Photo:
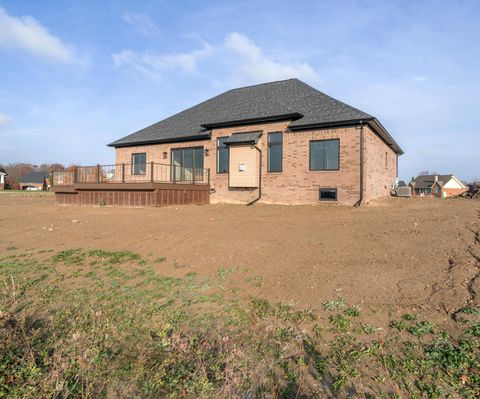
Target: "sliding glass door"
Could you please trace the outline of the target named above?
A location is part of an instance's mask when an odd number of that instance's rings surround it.
[[[172,180],[178,182],[187,182],[200,181],[203,179],[204,157],[204,147],[195,147],[193,148],[181,148],[172,150]]]

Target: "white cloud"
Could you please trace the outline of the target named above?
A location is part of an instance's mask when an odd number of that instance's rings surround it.
[[[202,48],[185,53],[163,54],[155,54],[148,52],[139,53],[131,50],[123,50],[112,55],[115,66],[120,67],[128,67],[149,78],[156,79],[163,77],[166,73],[179,71],[188,74],[195,72],[200,61],[216,56],[216,64],[225,64],[229,75],[225,79],[239,83],[254,83],[285,79],[294,77],[309,80],[318,80],[317,74],[308,63],[302,62],[276,61],[265,55],[262,49],[246,36],[236,32],[227,35],[221,45],[213,46],[204,42]]]
[[[264,54],[261,48],[259,47],[245,35],[235,32],[228,34],[225,40],[225,48],[236,54],[239,58],[233,60],[237,64],[234,68],[234,74],[254,83],[291,78],[310,79],[315,80],[319,77],[308,63],[303,62],[299,63],[293,62],[282,62],[274,61]]]
[[[15,17],[8,15],[4,9],[0,6],[0,46],[12,48],[18,48],[40,57],[62,63],[72,63],[76,62],[75,56],[72,48],[61,41],[61,39],[53,35],[42,25],[31,16]]]
[[[112,55],[115,66],[119,67],[126,66],[131,68],[152,79],[158,79],[164,76],[164,74],[170,71],[180,71],[186,74],[190,74],[196,71],[197,65],[199,61],[210,56],[214,53],[214,48],[205,42],[202,48],[185,53],[177,53],[161,55],[149,53],[149,52],[140,53],[129,50],[123,50]]]
[[[6,125],[7,124],[11,122],[11,119],[8,117],[2,114],[0,114],[0,126]]]
[[[422,76],[415,76],[411,78],[414,81],[418,82],[422,82],[427,80],[428,79]]]
[[[137,31],[143,35],[151,37],[160,35],[160,31],[158,27],[155,23],[150,17],[149,15],[141,13],[130,13],[126,12],[122,17],[125,22],[132,27]]]

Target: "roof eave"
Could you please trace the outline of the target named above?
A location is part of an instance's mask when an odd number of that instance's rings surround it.
[[[209,123],[202,124],[201,126],[207,129],[217,128],[224,127],[245,125],[249,124],[266,122],[270,122],[282,120],[294,120],[302,118],[304,115],[297,112],[293,113],[277,115],[245,119],[228,121]]]
[[[365,122],[385,141],[387,145],[391,147],[394,152],[398,155],[404,154],[403,150],[400,147],[383,126],[376,117],[367,117],[369,118],[347,120],[343,121],[336,121],[319,123],[315,123],[299,125],[292,125],[288,127],[293,131],[298,130],[313,129],[317,128],[336,127],[354,126]]]
[[[384,139],[395,152],[398,155],[402,155],[405,153],[404,152],[400,146],[396,142],[380,122],[377,118],[373,118],[370,120],[368,120],[369,125]]]
[[[107,146],[116,148],[123,147],[127,147],[147,145],[156,144],[171,143],[189,141],[202,140],[211,138],[211,133],[209,132],[204,134],[198,135],[173,138],[158,139],[154,140],[149,140],[130,142],[124,142],[120,143],[114,142],[107,144]]]

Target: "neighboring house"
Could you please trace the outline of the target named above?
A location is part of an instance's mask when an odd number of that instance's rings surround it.
[[[126,170],[133,175],[148,175],[151,162],[171,165],[181,171],[182,175],[175,175],[175,181],[191,179],[199,170],[210,169],[211,202],[255,202],[294,204],[313,204],[322,201],[336,201],[343,204],[356,204],[389,195],[397,177],[397,158],[403,151],[379,121],[374,117],[333,98],[296,79],[291,79],[230,90],[161,121],[109,144],[116,149],[116,164],[126,164]]]
[[[4,190],[6,182],[6,178],[8,175],[6,171],[3,167],[0,167],[0,190]]]
[[[441,198],[444,198],[458,195],[468,190],[468,188],[460,179],[450,173],[449,175],[421,175],[415,178],[413,178],[409,184],[414,195],[425,196],[433,196]]]
[[[406,181],[401,180],[400,182],[399,180],[397,187],[405,187],[408,185],[404,182]]]
[[[31,171],[22,177],[19,182],[19,186],[21,190],[47,190],[49,186],[49,174],[45,172],[41,171]]]

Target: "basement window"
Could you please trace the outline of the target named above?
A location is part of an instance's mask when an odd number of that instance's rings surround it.
[[[319,200],[322,201],[337,201],[337,189],[335,188],[320,188],[319,191]]]

